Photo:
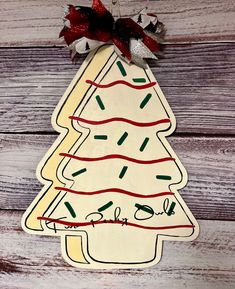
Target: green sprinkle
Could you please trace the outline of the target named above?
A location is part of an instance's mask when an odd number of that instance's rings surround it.
[[[73,218],[76,218],[76,214],[69,202],[66,202],[64,203],[66,207],[70,213]]]
[[[116,63],[120,71],[123,76],[127,76],[127,74],[121,62],[122,61],[119,61]]]
[[[146,137],[143,143],[140,148],[140,151],[143,152],[145,148],[149,141],[149,139],[150,138]]]
[[[149,101],[151,99],[152,95],[150,92],[143,100],[140,105],[140,108],[143,109]]]
[[[157,175],[156,178],[160,180],[171,180],[172,179],[171,176],[165,175]]]
[[[128,134],[126,131],[121,137],[117,143],[119,146],[122,145],[126,138],[127,138]]]
[[[108,139],[107,135],[96,135],[95,134],[94,139],[99,140],[107,140]]]
[[[124,166],[121,171],[119,175],[119,177],[121,180],[124,176],[128,168],[128,166]]]
[[[105,110],[105,107],[99,95],[97,95],[96,98],[98,104],[101,110]]]
[[[137,83],[145,83],[146,81],[146,79],[144,78],[134,78],[133,81]]]
[[[146,206],[138,204],[135,204],[135,208],[136,207],[140,210],[142,210],[148,213],[153,214],[154,213],[153,209],[151,209]]]
[[[113,203],[111,200],[110,202],[109,202],[103,206],[98,209],[99,212],[101,212],[107,209],[114,204]]]
[[[75,177],[87,171],[87,169],[85,168],[83,169],[82,169],[72,174],[73,177]]]
[[[170,216],[174,213],[174,209],[176,205],[175,201],[174,203],[173,201],[170,207],[168,212],[167,213],[168,216]]]

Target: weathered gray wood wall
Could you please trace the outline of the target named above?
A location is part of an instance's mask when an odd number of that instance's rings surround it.
[[[20,226],[20,220],[23,212],[42,187],[35,177],[36,166],[56,137],[50,123],[51,113],[83,60],[82,56],[76,66],[71,63],[68,52],[58,34],[62,25],[63,6],[67,1],[51,0],[2,0],[0,4],[0,63],[1,67],[0,80],[0,224],[0,288],[4,289],[49,288],[134,288],[147,287],[151,289],[155,288],[226,289],[234,288],[235,280],[234,268],[235,252],[234,234],[235,230],[235,173],[235,137],[235,44],[235,2],[231,0],[208,0],[122,1],[123,15],[132,15],[148,3],[150,12],[157,12],[159,19],[165,23],[168,30],[165,48],[165,57],[158,62],[151,61],[150,65],[177,118],[178,127],[176,133],[169,140],[189,172],[189,185],[181,191],[183,197],[201,225],[201,234],[194,242],[165,242],[162,262],[148,269],[92,271],[75,269],[67,265],[60,255],[60,242],[58,238],[34,236],[24,233]],[[82,4],[89,5],[90,1],[68,1],[73,4]]]

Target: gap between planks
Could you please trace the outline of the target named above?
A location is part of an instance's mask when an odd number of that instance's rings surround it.
[[[164,47],[165,45],[169,46],[196,45],[203,45],[230,44],[235,44],[235,40],[220,40],[216,41],[203,41],[197,42],[199,41],[191,42],[184,42],[176,43],[172,42],[164,41],[162,45]],[[63,45],[56,44],[54,45],[48,45],[44,44],[46,45],[41,45],[29,46],[25,45],[15,46],[10,46],[4,45],[6,46],[0,46],[0,50],[9,49],[15,50],[24,49],[28,49],[32,50],[37,49],[70,49],[65,44]],[[83,57],[82,54],[81,57]]]
[[[232,219],[226,218],[227,219],[220,218],[222,219],[218,218],[215,218],[217,219],[213,218],[208,219],[201,217],[200,218],[196,218],[197,221],[217,221],[226,222],[224,221],[229,222],[234,222],[235,225],[235,220],[231,218]],[[0,214],[5,212],[6,213],[19,213],[23,215],[23,213],[27,210],[25,209],[4,209],[0,208]]]
[[[201,138],[212,138],[216,139],[225,138],[234,138],[235,136],[235,132],[230,134],[212,134],[194,133],[187,133],[179,132],[175,131],[174,133],[166,137],[168,138],[172,136],[176,138],[188,138],[192,137]],[[59,133],[56,131],[42,131],[24,132],[4,131],[0,131],[0,134],[5,135],[13,135],[11,134],[20,135],[32,135],[32,136],[36,135],[41,136],[39,135],[55,136],[59,136]]]

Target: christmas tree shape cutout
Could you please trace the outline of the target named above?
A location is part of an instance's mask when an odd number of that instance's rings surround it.
[[[106,45],[89,54],[56,108],[52,118],[53,127],[60,135],[39,165],[37,173],[39,179],[45,186],[23,216],[22,225],[25,231],[35,234],[61,236],[62,254],[66,261],[74,266],[88,268],[126,268],[145,267],[156,264],[161,258],[163,240],[193,240],[198,235],[199,229],[198,224],[178,192],[187,182],[187,173],[166,139],[175,130],[176,122],[173,114],[149,67],[143,68],[127,63],[117,56],[112,45]]]

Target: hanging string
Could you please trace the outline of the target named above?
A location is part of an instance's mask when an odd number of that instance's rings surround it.
[[[118,15],[117,15],[120,19],[121,15],[121,10],[120,1],[118,0],[111,0],[110,9],[111,14],[115,15],[114,14],[114,11],[117,7],[118,11]]]

